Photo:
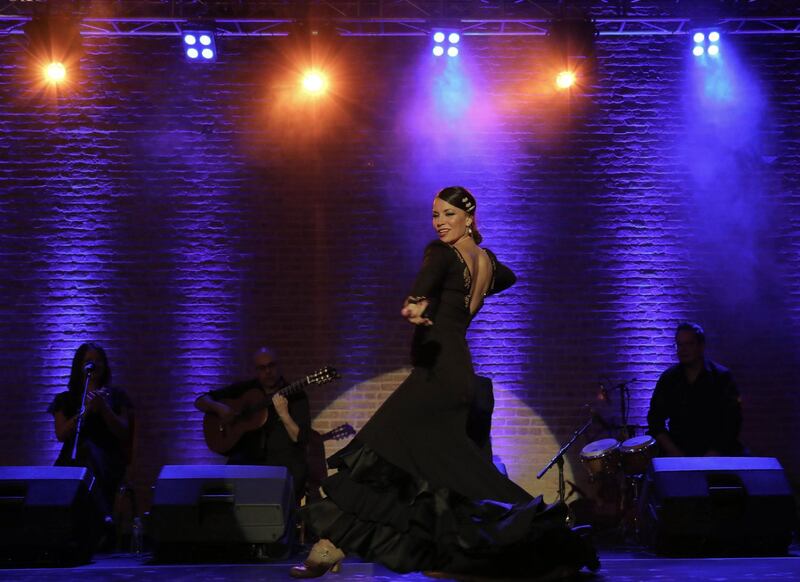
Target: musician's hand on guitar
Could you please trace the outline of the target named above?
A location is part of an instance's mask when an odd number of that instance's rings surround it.
[[[272,397],[272,402],[275,408],[277,414],[282,418],[289,414],[288,407],[288,400],[278,392]]]
[[[235,411],[230,407],[222,403],[217,403],[218,405],[216,412],[217,417],[218,417],[221,424],[229,425],[233,422],[237,415]]]

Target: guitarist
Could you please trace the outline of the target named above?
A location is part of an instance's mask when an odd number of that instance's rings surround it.
[[[296,499],[298,503],[304,494],[307,475],[306,445],[310,429],[310,415],[308,398],[303,391],[292,394],[288,399],[276,392],[287,385],[282,375],[276,352],[268,347],[260,347],[253,356],[256,377],[246,381],[238,382],[224,388],[210,391],[198,397],[195,402],[195,407],[205,413],[214,413],[223,423],[231,421],[234,416],[232,409],[221,400],[236,399],[252,390],[260,391],[265,398],[271,398],[273,407],[269,408],[267,421],[261,428],[246,432],[228,453],[228,464],[286,466],[292,476]]]

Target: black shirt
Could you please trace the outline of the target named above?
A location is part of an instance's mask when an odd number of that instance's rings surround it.
[[[99,414],[88,414],[84,418],[81,428],[81,443],[90,441],[114,457],[119,457],[120,461],[128,462],[130,453],[129,443],[123,442],[113,434]],[[65,391],[56,395],[46,411],[54,416],[59,411],[68,419],[79,413],[81,394]],[[107,393],[105,398],[109,406],[115,414],[119,415],[123,409],[132,409],[133,405],[127,394],[123,389],[115,387],[107,387],[103,389]],[[60,461],[70,458],[73,446],[74,436],[64,442],[59,458]]]
[[[245,433],[229,454],[229,462],[236,464],[257,464],[285,466],[291,469],[305,466],[305,449],[310,428],[310,414],[308,398],[304,392],[296,392],[288,397],[288,412],[300,429],[297,442],[292,441],[274,408],[270,406],[267,422],[259,429]],[[238,382],[224,388],[210,391],[209,395],[213,400],[234,399],[253,389],[263,392],[266,397],[271,397],[274,392],[269,393],[262,389],[257,378],[245,381]],[[287,383],[281,379],[276,388],[284,387]]]
[[[672,366],[661,375],[652,396],[648,418],[649,432],[653,437],[665,431],[686,456],[702,456],[712,450],[722,455],[742,455],[742,447],[738,440],[741,424],[741,408],[738,390],[729,370],[707,359],[704,367],[694,382],[690,384],[681,365]]]

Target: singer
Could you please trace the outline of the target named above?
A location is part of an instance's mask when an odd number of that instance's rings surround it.
[[[125,391],[111,385],[111,371],[104,348],[94,343],[83,343],[73,357],[67,391],[57,394],[47,410],[54,417],[56,438],[64,444],[54,465],[61,466],[83,466],[91,470],[97,483],[94,501],[109,527],[112,523],[112,512],[114,498],[130,459],[134,418],[133,406]],[[76,457],[72,458],[78,421],[81,413],[83,417],[81,425]],[[85,402],[81,402],[86,385]]]

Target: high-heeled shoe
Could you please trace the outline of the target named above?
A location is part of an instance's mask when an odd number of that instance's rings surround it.
[[[325,544],[318,542],[312,548],[307,558],[302,564],[291,567],[289,573],[292,578],[315,578],[320,577],[329,572],[336,573],[340,571],[340,564],[345,556],[343,552],[331,544]]]

